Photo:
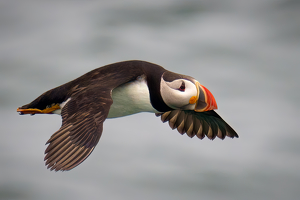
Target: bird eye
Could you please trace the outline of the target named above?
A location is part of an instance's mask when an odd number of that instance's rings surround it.
[[[185,91],[185,83],[183,81],[179,89],[179,90],[183,92]]]

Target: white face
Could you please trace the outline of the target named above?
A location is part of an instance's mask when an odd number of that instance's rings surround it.
[[[192,82],[188,80],[184,79],[178,79],[171,82],[164,81],[161,77],[161,82],[160,91],[164,102],[170,107],[174,109],[193,110],[195,109],[196,104],[190,104],[190,100],[192,96],[197,96],[197,86]]]

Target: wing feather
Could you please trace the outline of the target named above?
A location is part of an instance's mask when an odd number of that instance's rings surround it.
[[[174,110],[163,113],[156,113],[156,116],[161,117],[162,122],[166,122],[169,121],[169,126],[173,129],[177,128],[178,132],[182,134],[186,133],[191,138],[196,135],[199,139],[203,139],[206,136],[212,140],[216,138],[224,139],[226,136],[232,138],[237,137],[238,139],[238,134],[214,111],[199,112],[191,111],[177,110]]]
[[[191,138],[195,136],[195,132],[193,131],[194,129],[194,124],[193,115],[187,115],[185,126],[186,133],[190,138],[191,136]]]
[[[101,97],[99,93],[95,94],[95,88],[92,90],[83,90],[75,96],[71,96],[71,98],[62,109],[62,125],[60,129],[52,135],[47,142],[48,146],[45,151],[45,163],[50,170],[60,171],[69,170],[75,167],[85,160],[95,148],[101,136],[103,128],[103,123],[108,115],[109,109],[112,103],[111,95],[111,91],[103,88],[98,88],[98,91],[101,91]]]

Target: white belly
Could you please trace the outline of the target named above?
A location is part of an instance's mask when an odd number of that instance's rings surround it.
[[[149,90],[146,82],[144,78],[143,77],[139,77],[136,81],[131,82],[118,87],[113,90],[112,93],[113,104],[111,105],[109,113],[107,118],[112,118],[125,116],[141,112],[154,112],[152,113],[159,112],[153,108],[150,102]]]

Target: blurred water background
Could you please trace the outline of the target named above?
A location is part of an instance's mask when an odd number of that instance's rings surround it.
[[[135,0],[65,1],[1,0],[0,5],[0,145],[0,199],[18,200],[83,199],[144,199],[168,199],[172,200],[187,199],[220,199],[224,200],[241,199],[262,199],[267,200],[282,199],[295,200],[300,198],[300,142],[299,123],[300,27],[300,2],[296,0],[222,0],[186,0],[146,1]],[[69,172],[51,172],[44,167],[43,155],[46,141],[61,125],[60,116],[52,115],[19,116],[15,109],[31,101],[45,91],[71,80],[95,68],[111,63],[130,59],[139,59],[156,63],[172,71],[192,76],[198,80],[214,94],[219,108],[218,112],[240,135],[239,139],[214,140],[191,138],[172,130],[152,114],[146,113],[106,121],[101,139],[95,150],[85,162]]]

